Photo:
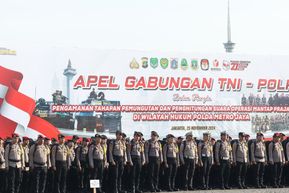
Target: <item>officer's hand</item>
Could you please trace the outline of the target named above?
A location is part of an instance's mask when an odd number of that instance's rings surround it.
[[[236,166],[236,162],[233,162],[232,165],[235,166]]]
[[[149,161],[146,161],[146,164],[149,164]]]
[[[185,165],[185,162],[183,161],[181,161],[181,165]]]
[[[116,165],[114,161],[113,162],[112,160],[111,165],[115,166]]]
[[[219,166],[220,166],[220,162],[216,162],[216,165]]]
[[[253,160],[251,164],[254,165],[257,163],[254,161]]]
[[[53,170],[56,171],[56,167],[54,166],[53,165]]]
[[[269,164],[274,165],[273,161],[269,161]]]
[[[144,161],[143,160],[142,165],[145,165],[147,163]]]
[[[9,167],[7,167],[4,169],[8,172],[9,171]]]
[[[130,164],[128,165],[133,166],[133,163],[131,162],[128,163]]]
[[[285,161],[285,165],[288,165],[288,161]]]
[[[82,169],[80,165],[78,168],[79,171],[82,171]]]
[[[167,163],[165,163],[165,167],[168,168],[169,167]]]

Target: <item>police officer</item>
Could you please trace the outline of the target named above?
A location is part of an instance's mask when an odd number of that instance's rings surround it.
[[[74,145],[77,144],[73,141],[75,140],[68,140],[67,145],[66,143],[68,150],[68,162],[67,179],[68,177],[67,183],[67,187],[68,191],[72,191],[76,189],[77,189],[77,168],[75,160],[75,150]]]
[[[21,139],[23,139],[22,146],[23,151],[24,155],[24,159],[25,165],[22,172],[22,183],[21,185],[20,192],[24,193],[28,193],[30,185],[29,166],[29,145],[30,139],[26,136]]]
[[[56,193],[66,193],[66,184],[67,172],[69,165],[69,150],[67,146],[65,144],[65,136],[61,134],[58,136],[59,142],[59,143],[55,145],[52,149],[52,157],[51,155],[52,166],[55,171],[55,178],[56,183],[55,185]]]
[[[166,144],[164,145],[163,150],[164,163],[166,170],[165,169],[166,185],[167,191],[178,191],[178,190],[175,186],[175,179],[177,171],[177,169],[179,165],[179,149],[175,141],[175,137],[172,135],[170,134],[166,136],[167,140]]]
[[[262,133],[257,133],[256,139],[257,140],[252,143],[251,144],[251,161],[254,168],[254,176],[256,180],[256,188],[266,188],[266,186],[264,184],[264,178],[265,166],[267,163],[266,147],[264,141],[264,137]]]
[[[5,193],[6,191],[6,180],[5,163],[5,152],[4,145],[4,141],[0,136],[0,193]]]
[[[88,142],[89,142],[87,138],[83,138],[82,141],[81,145],[78,146],[76,150],[76,163],[78,171],[78,189],[82,191],[87,191],[89,188],[88,184],[89,180],[89,175],[88,150]]]
[[[105,135],[101,135],[101,143],[104,153],[104,168],[103,173],[102,188],[101,186],[102,190],[102,191],[107,192],[109,188],[108,187],[110,186],[109,181],[109,169],[108,156],[109,158],[108,153],[107,136]]]
[[[285,164],[285,160],[284,151],[282,145],[280,141],[280,135],[279,133],[275,133],[273,136],[273,141],[269,144],[268,149],[269,158],[269,162],[272,167],[272,177],[273,187],[275,188],[282,187],[281,185],[281,181],[283,170],[283,165]]]
[[[122,176],[124,168],[124,165],[127,161],[126,145],[124,141],[123,140],[123,136],[121,131],[117,131],[116,134],[116,139],[111,141],[111,142],[109,145],[109,161],[111,166],[112,172],[112,176],[113,182],[112,180],[113,192],[116,193],[122,193],[126,192],[122,190]]]
[[[221,189],[231,189],[229,185],[230,172],[231,168],[232,156],[232,148],[228,138],[228,136],[226,132],[222,132],[221,135],[221,140],[216,143],[215,154],[215,155],[216,164],[219,166],[220,180]]]
[[[134,193],[142,193],[142,191],[140,189],[140,176],[142,165],[144,165],[145,161],[144,149],[144,145],[141,140],[141,135],[139,132],[135,132],[134,135],[134,137],[128,145],[128,152],[127,150],[128,156],[128,160],[131,166],[131,174],[130,176],[131,180],[130,184],[131,192]]]
[[[95,144],[91,145],[89,149],[88,155],[89,161],[89,165],[91,169],[91,179],[99,179],[100,185],[100,187],[102,187],[103,173],[104,165],[104,161],[105,153],[103,147],[101,143],[101,136],[97,134],[95,136]],[[101,189],[97,191],[101,193],[102,192]]]
[[[8,144],[5,149],[5,162],[6,170],[8,170],[8,193],[19,193],[22,177],[22,169],[23,169],[25,165],[24,158],[24,153],[22,148],[20,144],[19,143],[19,135],[15,133],[12,135],[12,139],[11,144]]]
[[[52,167],[51,160],[51,151],[52,143],[52,139],[51,139],[47,137],[45,137],[44,140],[44,144],[49,155],[50,166],[49,164],[47,167],[48,171],[47,171],[46,188],[45,193],[50,193],[54,191],[54,171]]]
[[[160,165],[163,161],[162,148],[161,144],[158,139],[159,137],[158,133],[156,131],[152,131],[151,134],[151,139],[145,142],[145,157],[146,163],[148,166],[148,179],[151,192],[158,192],[162,191],[159,189],[159,177]]]
[[[202,182],[202,190],[209,189],[209,185],[210,171],[213,164],[214,159],[213,158],[213,147],[212,143],[210,139],[210,134],[208,133],[203,133],[203,141],[201,141],[198,145],[198,151],[199,163],[202,168],[201,170]]]
[[[238,140],[234,143],[233,144],[233,163],[236,167],[237,171],[237,181],[239,189],[246,189],[247,187],[245,183],[245,180],[247,172],[247,168],[249,161],[248,143],[246,142],[245,138],[245,134],[244,132],[240,132],[239,135],[239,140]]]
[[[198,150],[196,141],[193,139],[193,135],[191,131],[186,134],[186,138],[181,145],[180,152],[180,156],[181,164],[184,165],[184,178],[185,176],[184,183],[184,190],[194,190],[193,183],[193,179],[196,166],[196,165],[198,162]]]
[[[44,137],[40,135],[39,135],[37,140],[35,144],[31,146],[29,153],[29,166],[32,171],[33,187],[33,192],[36,193],[44,193],[45,191],[47,175],[47,168],[51,166],[50,157],[50,152],[44,144]]]

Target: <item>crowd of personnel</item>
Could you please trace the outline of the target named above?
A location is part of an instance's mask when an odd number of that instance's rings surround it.
[[[262,97],[258,94],[255,96],[256,95],[250,94],[247,98],[244,93],[241,99],[241,104],[244,106],[248,105],[253,106],[288,106],[289,104],[289,95],[285,95],[283,92],[283,94],[279,96],[277,92],[274,96],[271,93],[267,100],[265,93]]]
[[[289,151],[289,144],[284,134],[276,132],[271,141],[264,141],[263,133],[257,133],[255,140],[241,131],[238,139],[233,139],[225,132],[221,132],[219,141],[214,139],[207,133],[203,133],[203,139],[194,138],[193,133],[189,132],[183,137],[176,137],[169,134],[161,141],[157,132],[152,131],[150,140],[144,140],[142,132],[135,132],[132,140],[128,139],[124,133],[117,131],[115,139],[109,139],[104,135],[97,134],[90,139],[86,138],[79,139],[78,136],[73,136],[72,140],[66,141],[63,135],[58,135],[58,140],[50,139],[40,135],[35,142],[27,137],[20,138],[18,134],[13,134],[11,138],[0,139],[0,193],[64,193],[79,192],[84,193],[92,191],[89,186],[90,179],[99,179],[100,187],[96,192],[117,193],[130,192],[134,193],[187,190],[206,189],[229,189],[234,188],[245,189],[249,187],[260,188],[272,187],[281,188],[288,185],[289,181],[288,163]]]

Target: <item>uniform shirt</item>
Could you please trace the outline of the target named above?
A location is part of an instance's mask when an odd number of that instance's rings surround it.
[[[104,160],[107,164],[107,144],[103,144],[103,142],[101,145],[103,149],[104,153]]]
[[[98,145],[92,145],[90,146],[88,154],[89,158],[89,163],[92,168],[94,167],[94,160],[99,160],[103,161],[104,160],[104,156],[105,152],[104,153],[103,146],[100,144],[96,144]]]
[[[269,161],[275,163],[285,163],[285,159],[284,152],[282,145],[280,142],[274,143],[276,142],[272,142],[269,144],[268,151],[269,157]]]
[[[198,160],[198,150],[196,142],[192,140],[190,141],[184,140],[186,141],[182,142],[180,150],[180,157],[182,162],[184,162],[185,157],[187,159],[194,159]]]
[[[0,147],[0,169],[5,169],[5,151],[4,147]]]
[[[145,159],[148,160],[150,156],[151,157],[154,157],[159,158],[162,163],[163,159],[162,152],[162,147],[160,142],[159,141],[155,141],[150,140],[146,141],[145,146]]]
[[[67,159],[68,163],[68,167],[69,167],[74,163],[76,163],[74,161],[76,156],[75,153],[75,151],[74,146],[70,147],[67,146],[68,150],[68,158]]]
[[[137,141],[132,140],[130,144],[130,155],[133,156],[142,156],[140,155],[144,152],[144,148],[143,144]]]
[[[213,157],[213,145],[209,142],[201,142],[198,144],[198,148],[199,158],[204,157]]]
[[[23,146],[22,144],[22,146],[24,154],[24,158],[25,166],[29,167],[28,166],[29,162],[29,149],[28,145]]]
[[[142,162],[145,162],[144,147],[144,146],[143,142],[137,141],[136,141],[133,139],[128,145],[127,151],[128,157],[128,161],[131,162],[132,162],[132,157],[137,157],[141,158]]]
[[[29,153],[29,159],[30,157],[29,165],[31,168],[38,167],[50,167],[51,164],[50,159],[50,152],[45,145],[42,144],[42,145],[35,144],[31,146]]]
[[[257,141],[252,143],[250,149],[251,147],[251,161],[254,162],[262,162],[262,163],[267,161],[266,151],[266,147],[264,142],[262,141]]]
[[[9,144],[6,146],[5,153],[5,162],[6,160],[5,166],[8,167],[21,168],[25,166],[24,157],[24,153],[22,147],[17,143],[15,144]]]
[[[66,145],[62,144],[63,145],[58,144],[56,145],[54,145],[52,149],[52,157],[51,155],[52,166],[55,167],[56,165],[55,166],[56,161],[65,161],[69,163],[68,160],[69,155],[69,151],[70,151]]]
[[[109,154],[110,154],[109,158],[110,162],[111,162],[115,161],[113,159],[114,156],[123,157],[125,162],[127,162],[126,145],[124,141],[122,140],[114,140],[113,142],[112,140],[109,146]]]
[[[220,162],[220,158],[222,160],[232,160],[232,149],[231,144],[227,141],[221,141],[223,140],[220,141],[216,143],[215,154],[215,159],[218,164]]]
[[[171,143],[171,144],[166,143],[163,148],[163,152],[164,162],[167,163],[167,158],[173,158],[177,159],[177,163],[179,160],[179,151],[178,147],[175,143]]]
[[[88,161],[87,158],[89,149],[88,146],[79,145],[77,149],[76,150],[76,163],[78,167],[82,167],[81,166],[82,163],[86,163]]]
[[[248,163],[249,162],[248,145],[246,141],[238,141],[233,144],[233,160],[234,164],[236,162]]]

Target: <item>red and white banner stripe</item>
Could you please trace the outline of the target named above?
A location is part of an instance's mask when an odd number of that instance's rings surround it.
[[[0,137],[4,138],[6,137],[10,137],[13,133],[17,133],[22,136],[27,136],[35,139],[40,134],[50,138],[56,138],[59,133],[58,129],[46,121],[32,114],[34,110],[35,106],[35,101],[31,98],[19,92],[18,91],[22,81],[23,77],[21,73],[7,69],[1,66],[0,67]]]

